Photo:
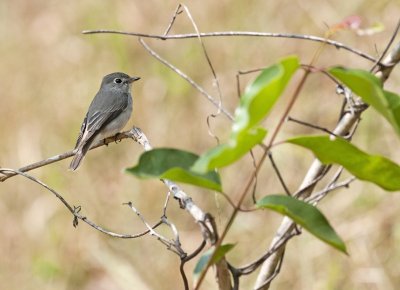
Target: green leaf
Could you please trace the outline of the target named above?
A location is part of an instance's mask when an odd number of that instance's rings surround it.
[[[332,140],[327,136],[306,136],[304,137],[298,137],[285,141],[287,142],[301,146],[311,150],[321,162],[328,164],[333,163],[341,165],[353,175],[360,179],[372,182],[386,190],[393,191],[400,190],[400,166],[385,157],[374,155],[369,155],[347,141],[341,138],[335,138]]]
[[[256,128],[256,129],[243,132],[238,138],[234,139],[230,139],[228,143],[219,145],[219,146],[213,148],[202,155],[195,163],[191,170],[195,172],[206,172],[212,168],[220,168],[228,165],[232,163],[244,155],[254,147],[255,145],[260,144],[265,137],[267,133],[265,129],[261,128]]]
[[[156,178],[173,180],[173,181],[186,183],[214,190],[218,191],[222,191],[222,190],[219,174],[213,171],[202,174],[190,171],[191,167],[198,158],[198,155],[189,152],[176,149],[162,148],[154,149],[146,152],[141,155],[137,166],[126,169],[127,172],[141,178]]]
[[[258,127],[260,123],[268,114],[273,106],[281,95],[286,86],[293,75],[299,67],[299,60],[294,55],[281,60],[280,62],[263,70],[255,80],[247,87],[238,107],[235,112],[235,118],[233,123],[230,137],[227,143],[211,149],[203,154],[196,163],[192,170],[203,173],[216,168],[220,168],[231,164],[239,159],[248,152],[256,145],[262,142],[266,135],[266,130]]]
[[[259,208],[265,208],[270,209],[289,217],[290,218],[309,232],[316,237],[337,249],[347,254],[346,247],[344,243],[334,230],[325,217],[317,208],[303,201],[301,201],[292,197],[281,195],[268,195],[256,203]]]
[[[205,252],[200,258],[195,267],[193,272],[194,276],[194,280],[196,281],[207,265],[214,252],[214,248],[211,248]],[[236,245],[234,244],[224,244],[219,247],[212,261],[211,265],[212,265],[219,262],[225,255],[228,252]]]
[[[258,125],[267,115],[286,87],[289,81],[300,65],[297,56],[290,56],[283,59],[278,63],[271,66],[263,70],[259,75],[245,90],[244,94],[241,98],[240,104],[235,113],[235,119],[232,131],[234,134]]]
[[[338,67],[334,67],[329,70],[332,75],[344,84],[353,92],[362,98],[364,102],[370,105],[389,121],[399,135],[400,135],[400,97],[394,93],[384,90],[380,80],[368,71],[353,69],[349,69]]]

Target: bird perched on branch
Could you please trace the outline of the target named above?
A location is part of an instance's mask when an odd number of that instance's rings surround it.
[[[92,144],[100,140],[116,135],[127,124],[132,112],[132,97],[130,91],[132,83],[140,79],[139,77],[131,77],[124,73],[117,72],[106,75],[103,79],[99,90],[90,105],[81,127],[80,133],[75,148],[76,152],[69,167],[72,170],[76,170],[80,165],[85,155],[90,148]]]

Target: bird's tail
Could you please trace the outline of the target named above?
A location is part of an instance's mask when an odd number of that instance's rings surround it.
[[[73,158],[70,164],[69,169],[73,171],[74,171],[79,168],[80,165],[87,152],[90,147],[91,146],[83,146],[79,148],[77,152]]]

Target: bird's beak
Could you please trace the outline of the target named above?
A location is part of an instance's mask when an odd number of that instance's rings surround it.
[[[131,77],[127,79],[126,78],[126,83],[129,83],[130,84],[138,80],[140,80],[140,77]]]

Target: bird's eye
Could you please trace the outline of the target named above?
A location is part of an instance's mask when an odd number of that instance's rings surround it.
[[[113,82],[118,84],[122,82],[123,81],[119,78],[115,78],[114,80],[115,81]]]

